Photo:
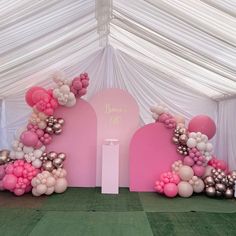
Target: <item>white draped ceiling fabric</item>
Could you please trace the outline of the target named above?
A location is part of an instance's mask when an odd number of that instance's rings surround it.
[[[134,96],[140,107],[140,117],[143,123],[152,122],[149,107],[158,103],[163,103],[170,109],[173,114],[182,114],[187,120],[198,114],[206,114],[210,116],[216,121],[218,129],[216,137],[213,141],[216,145],[215,151],[219,158],[224,159],[229,162],[231,168],[236,168],[236,25],[236,2],[229,0],[129,0],[36,0],[1,0],[0,5],[0,93],[1,105],[0,148],[9,147],[16,129],[26,123],[30,110],[24,102],[24,92],[31,86],[38,85],[49,87],[53,85],[50,76],[55,70],[63,70],[70,79],[82,72],[88,71],[91,81],[86,100],[101,89],[114,87],[126,89]]]

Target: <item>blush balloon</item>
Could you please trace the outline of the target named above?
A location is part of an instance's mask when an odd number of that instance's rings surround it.
[[[188,131],[191,132],[200,132],[203,134],[207,135],[208,139],[210,139],[215,135],[216,131],[216,127],[215,123],[209,116],[203,115],[198,115],[191,119],[188,126]]]

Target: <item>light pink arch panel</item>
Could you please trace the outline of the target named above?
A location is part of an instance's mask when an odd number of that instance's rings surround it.
[[[96,182],[96,186],[101,186],[102,157],[102,144],[104,143],[104,139],[111,138],[115,138],[119,140],[119,186],[124,187],[129,187],[129,147],[130,141],[133,135],[139,126],[139,110],[138,105],[132,96],[126,91],[119,89],[112,88],[114,89],[106,89],[101,91],[97,94],[93,96],[91,100],[91,104],[96,112],[97,116],[97,159]]]
[[[58,108],[55,113],[55,117],[61,117],[65,119],[65,124],[63,127],[63,131],[61,135],[53,137],[53,142],[49,145],[47,150],[51,150],[58,152],[63,152],[67,154],[67,158],[64,166],[68,174],[67,178],[69,183],[69,186],[74,187],[95,187],[96,183],[96,156],[97,148],[96,144],[97,132],[97,127],[96,114],[94,110],[90,104],[82,99],[78,99],[76,105],[70,108],[62,107]]]
[[[165,128],[162,123],[154,123],[146,125],[138,130],[134,135],[131,142],[130,149],[130,191],[150,192],[154,192],[154,188],[155,181],[159,179],[161,173],[171,170],[171,164],[176,160],[180,159],[181,157],[176,151],[176,146],[172,142],[173,130]]]

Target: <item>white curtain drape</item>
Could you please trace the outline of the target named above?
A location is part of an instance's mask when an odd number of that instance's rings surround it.
[[[217,127],[218,131],[216,146],[216,152],[219,157],[220,158],[226,160],[230,167],[236,169],[236,118],[235,120],[236,114],[236,97],[235,99],[231,99],[219,102],[218,113],[218,123]]]
[[[30,86],[37,85],[51,88],[50,74],[56,70],[64,70],[70,79],[82,72],[87,71],[91,79],[89,91],[86,97],[88,99],[100,89],[114,87],[127,89],[136,99],[140,107],[140,116],[144,124],[152,121],[148,107],[156,103],[165,103],[174,114],[181,114],[188,120],[193,116],[199,114],[206,114],[212,117],[218,124],[217,137],[212,141],[217,143],[216,153],[219,157],[229,161],[232,168],[236,168],[235,153],[236,127],[232,119],[235,115],[235,99],[227,99],[236,95],[236,30],[236,22],[235,18],[236,6],[235,1],[205,0],[113,0],[113,12],[109,11],[110,31],[106,41],[110,44],[104,48],[99,48],[99,38],[95,10],[95,0],[40,0],[36,1],[28,0],[2,0],[0,4],[0,120],[0,148],[9,147],[15,130],[26,123],[30,110],[24,102],[24,93]]]

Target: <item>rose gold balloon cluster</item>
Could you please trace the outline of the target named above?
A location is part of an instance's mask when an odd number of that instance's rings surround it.
[[[43,153],[40,159],[43,163],[42,165],[42,169],[47,171],[51,172],[55,169],[62,168],[63,166],[64,160],[66,159],[66,155],[63,153],[57,153],[52,151],[52,152],[47,153]]]
[[[177,148],[177,152],[182,155],[187,156],[188,154],[188,148],[186,144],[188,139],[187,133],[187,129],[186,128],[177,126],[174,131],[174,135],[172,139],[173,142],[177,145],[178,145]]]
[[[205,191],[207,196],[213,197],[217,196],[218,197],[233,198],[235,185],[236,179],[236,171],[232,171],[227,175],[224,170],[218,169],[214,169],[214,167],[211,171],[211,175],[206,176],[204,180],[205,184]]]
[[[62,133],[62,126],[63,126],[65,122],[63,118],[55,118],[54,116],[50,116],[46,119],[46,123],[47,125],[45,129],[45,132],[49,134],[54,134],[58,135]]]

